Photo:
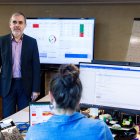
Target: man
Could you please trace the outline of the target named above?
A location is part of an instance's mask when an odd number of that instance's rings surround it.
[[[16,107],[19,111],[20,110],[24,108],[28,105],[31,100],[34,101],[36,100],[40,93],[40,66],[38,49],[36,40],[24,34],[23,33],[24,30],[26,26],[26,19],[23,13],[19,12],[13,14],[12,15],[9,22],[9,26],[11,30],[11,34],[6,35],[0,38],[0,69],[1,67],[0,76],[0,89],[1,89],[0,93],[2,97],[2,104],[3,118],[7,117],[12,114],[16,112]]]

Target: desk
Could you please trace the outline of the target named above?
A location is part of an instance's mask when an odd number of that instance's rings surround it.
[[[10,118],[15,122],[29,122],[29,107],[27,107],[22,110],[8,117],[9,118]],[[44,97],[37,101],[40,102],[43,101],[41,102],[46,101],[50,101],[50,99],[48,95]],[[140,140],[140,136],[138,133],[137,138]],[[138,128],[135,129],[138,130]],[[5,119],[7,119],[6,117]]]

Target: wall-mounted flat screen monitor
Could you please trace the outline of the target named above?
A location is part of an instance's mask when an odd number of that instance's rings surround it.
[[[101,108],[119,110],[125,112],[140,114],[140,100],[139,102],[140,96],[140,67],[132,66],[126,66],[116,65],[112,65],[89,63],[80,63],[80,78],[82,82],[83,86],[83,90],[82,94],[81,104],[84,104]]]
[[[24,33],[30,36],[35,38],[37,40],[39,52],[40,60],[41,64],[65,64],[72,63],[78,65],[80,61],[81,62],[91,62],[92,59],[93,61],[94,51],[93,52],[94,44],[94,35],[95,19],[93,18],[27,18],[27,25],[25,29]]]

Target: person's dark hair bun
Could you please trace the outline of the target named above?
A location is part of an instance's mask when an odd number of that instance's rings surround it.
[[[81,98],[82,90],[82,86],[81,82],[79,78],[80,71],[79,70],[75,65],[71,64],[66,64],[68,65],[61,65],[57,74],[51,79],[50,84],[50,90],[54,98],[58,108],[69,109],[75,110]]]
[[[79,80],[79,69],[74,65],[70,64],[69,66],[67,65],[62,65],[59,70],[59,72],[62,82],[63,83],[65,87],[70,87],[74,85],[77,80],[78,78]]]

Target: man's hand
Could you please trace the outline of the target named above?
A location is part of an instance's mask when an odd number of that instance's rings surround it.
[[[32,101],[35,101],[38,97],[40,94],[39,92],[33,92],[31,97]]]

